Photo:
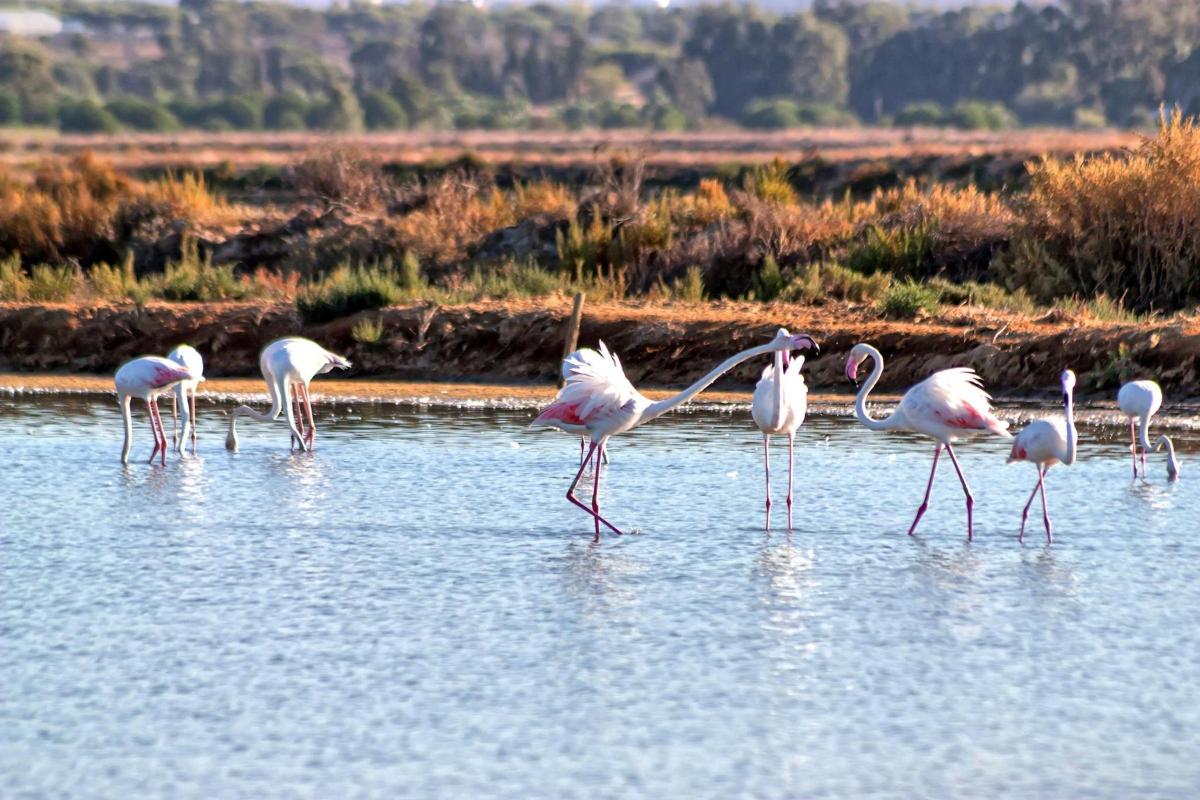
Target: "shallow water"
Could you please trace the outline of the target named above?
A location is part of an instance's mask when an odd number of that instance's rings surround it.
[[[613,521],[641,532],[592,545],[589,518],[563,500],[578,443],[562,434],[527,432],[529,411],[322,405],[316,455],[288,454],[285,427],[242,421],[240,454],[224,452],[220,417],[201,406],[200,457],[120,467],[120,418],[108,400],[0,397],[0,796],[11,797],[955,797],[1193,797],[1200,782],[1200,547],[1196,522],[1200,493],[1189,469],[1196,442],[1183,441],[1184,480],[1170,485],[1158,457],[1147,481],[1132,481],[1119,430],[1084,429],[1079,463],[1051,471],[1048,484],[1056,541],[1048,547],[1036,512],[1023,546],[1014,538],[1034,468],[1004,464],[1005,442],[979,440],[958,448],[977,495],[975,543],[966,544],[961,492],[947,463],[917,538],[903,536],[924,486],[933,446],[920,438],[871,433],[842,418],[812,418],[797,440],[797,529],[762,532],[761,440],[745,412],[677,414],[613,442],[602,500]],[[783,501],[785,447],[773,450],[777,500]],[[134,455],[149,455],[149,432],[138,416]]]

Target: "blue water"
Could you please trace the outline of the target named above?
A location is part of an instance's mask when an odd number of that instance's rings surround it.
[[[285,427],[243,421],[241,453],[224,452],[222,418],[202,402],[199,457],[120,466],[120,424],[111,401],[0,399],[0,797],[361,797],[760,797],[1194,797],[1200,784],[1200,483],[1188,473],[1194,443],[1186,443],[1183,482],[1169,485],[1157,459],[1148,481],[1132,481],[1119,432],[1084,429],[1079,463],[1051,471],[1047,485],[1057,541],[1048,547],[1035,513],[1024,546],[1015,541],[1019,512],[1035,477],[1031,465],[1004,465],[1005,442],[979,440],[958,451],[977,495],[975,543],[966,544],[962,498],[951,469],[941,474],[917,538],[904,536],[924,486],[933,447],[920,438],[871,433],[842,418],[811,418],[797,441],[797,529],[762,531],[761,440],[744,412],[677,414],[613,442],[602,504],[615,523],[641,532],[592,545],[589,519],[562,498],[579,450],[571,437],[524,430],[532,412],[319,405],[318,451],[289,455]],[[150,436],[138,417],[134,455],[148,456]],[[773,452],[781,501],[785,447]]]

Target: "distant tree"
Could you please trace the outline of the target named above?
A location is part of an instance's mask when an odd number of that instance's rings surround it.
[[[153,102],[131,97],[111,99],[104,108],[117,120],[125,126],[136,130],[161,132],[178,130],[180,122],[169,110]]]
[[[306,126],[305,117],[309,109],[309,104],[303,96],[295,92],[283,92],[268,99],[264,108],[264,126],[271,130],[303,130]]]
[[[17,94],[10,90],[0,90],[0,126],[12,126],[19,125],[21,121],[20,100]]]
[[[370,91],[361,97],[360,103],[362,107],[364,120],[367,128],[374,130],[391,130],[407,127],[408,119],[403,106],[389,95],[380,91]]]
[[[116,133],[120,128],[118,121],[107,111],[91,99],[65,100],[58,108],[58,127],[65,132],[92,133]]]

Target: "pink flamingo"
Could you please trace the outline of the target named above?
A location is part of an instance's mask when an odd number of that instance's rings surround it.
[[[1063,394],[1064,418],[1040,419],[1028,424],[1014,439],[1008,462],[1027,461],[1034,464],[1038,470],[1038,480],[1023,510],[1019,541],[1023,541],[1023,534],[1029,511],[1035,495],[1041,493],[1045,529],[1048,544],[1052,542],[1052,527],[1048,512],[1044,483],[1045,476],[1049,468],[1059,462],[1068,467],[1076,460],[1077,433],[1073,417],[1073,392],[1077,376],[1069,369],[1061,373],[1060,380]]]
[[[146,356],[131,360],[122,365],[115,374],[115,384],[124,424],[124,441],[120,461],[127,464],[132,440],[131,400],[135,398],[143,400],[146,404],[155,443],[149,462],[161,452],[161,462],[164,466],[167,444],[157,404],[159,397],[180,382],[193,379],[194,375],[188,368],[165,358],[156,356]]]
[[[851,350],[845,369],[848,378],[856,383],[858,367],[869,357],[874,360],[874,369],[857,396],[855,411],[857,419],[870,430],[906,430],[924,434],[936,440],[934,459],[924,499],[908,532],[911,537],[928,506],[933,482],[942,448],[946,450],[956,470],[966,497],[968,541],[973,539],[972,518],[974,499],[952,447],[953,440],[964,435],[988,432],[1008,438],[1007,423],[997,418],[992,411],[989,395],[983,390],[979,379],[972,369],[955,368],[938,371],[907,391],[891,415],[883,419],[873,419],[866,409],[866,398],[880,379],[884,366],[882,355],[875,347],[861,342]]]
[[[577,366],[587,364],[594,358],[600,358],[599,354],[587,347],[573,352],[564,358],[561,368],[561,372],[564,383],[568,380]],[[558,429],[566,433],[580,436],[580,449],[579,454],[580,464],[584,463],[586,435],[587,431],[586,426],[559,419],[549,419],[544,422],[544,426]],[[603,464],[608,464],[609,460],[606,446],[600,450]]]
[[[1130,427],[1131,441],[1130,447],[1133,459],[1133,478],[1138,477],[1138,457],[1139,444],[1141,449],[1141,462],[1143,479],[1146,474],[1146,453],[1151,447],[1148,437],[1148,426],[1151,418],[1162,405],[1162,390],[1156,382],[1149,380],[1139,380],[1123,384],[1118,393],[1118,405],[1122,414],[1128,418]],[[1135,431],[1135,418],[1137,422]]]
[[[804,421],[806,412],[807,388],[801,372],[805,360],[802,355],[792,360],[787,350],[775,351],[772,365],[765,367],[753,394],[751,415],[758,428],[763,432],[763,445],[766,488],[766,529],[770,528],[770,512],[771,508],[769,454],[770,435],[781,434],[787,436],[789,457],[787,505],[788,517],[788,528],[792,529],[793,493],[793,461],[795,432]],[[780,329],[779,334],[787,335],[786,329]]]
[[[808,335],[784,335],[780,332],[770,343],[744,351],[724,361],[690,387],[669,398],[654,403],[639,393],[627,379],[617,357],[601,341],[598,351],[579,351],[588,355],[573,354],[571,368],[566,383],[552,403],[532,422],[530,427],[550,426],[558,421],[582,426],[590,435],[591,445],[575,477],[567,491],[567,500],[592,515],[595,527],[595,541],[599,540],[601,522],[619,536],[623,532],[599,514],[600,463],[597,456],[594,471],[592,503],[590,508],[574,496],[574,492],[586,467],[613,435],[623,433],[648,422],[688,401],[732,368],[751,358],[784,349],[817,349],[815,341]]]
[[[313,341],[299,337],[286,337],[267,345],[260,355],[260,368],[267,384],[272,405],[269,411],[261,413],[246,405],[237,406],[232,414],[226,441],[227,450],[237,451],[236,421],[239,415],[245,415],[260,421],[272,421],[285,411],[293,442],[298,442],[301,451],[312,450],[315,439],[315,424],[307,386],[314,376],[336,369],[348,369],[352,364],[346,359],[328,351]],[[308,430],[304,430],[304,415],[301,410],[307,413]],[[295,413],[292,404],[294,399]]]
[[[176,385],[172,399],[172,439],[175,450],[181,453],[190,431],[192,454],[196,455],[196,393],[199,383],[206,379],[203,376],[204,362],[198,351],[187,344],[176,346],[167,356],[168,359],[188,368],[194,377]],[[182,433],[177,436],[176,427],[178,417],[182,420]]]

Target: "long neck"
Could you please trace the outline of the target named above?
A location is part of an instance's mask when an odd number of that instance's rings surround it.
[[[866,404],[868,396],[880,379],[884,368],[884,362],[881,354],[874,346],[866,345],[867,350],[871,357],[874,365],[871,373],[857,395],[855,407],[855,413],[858,420],[866,427],[873,430],[888,430],[895,426],[895,414],[881,420],[873,418],[869,415]]]
[[[1077,432],[1073,415],[1073,391],[1066,393],[1064,400],[1067,433],[1066,450],[1065,457],[1061,459],[1063,464],[1068,466],[1074,463],[1076,458],[1077,444]]]
[[[1179,475],[1179,467],[1172,440],[1167,436],[1164,435],[1160,437],[1160,444],[1166,448],[1168,477],[1172,480],[1177,479]]]
[[[724,361],[692,385],[678,394],[647,406],[640,419],[640,423],[645,423],[685,403],[698,394],[727,372],[739,364],[754,357],[768,353],[777,349],[774,344],[768,344],[749,349],[735,355]]]
[[[1151,448],[1148,437],[1148,428],[1150,417],[1150,413],[1143,413],[1140,417],[1138,429],[1138,433],[1139,443],[1144,452],[1148,452]]]
[[[127,395],[122,395],[119,399],[123,419],[124,433],[124,439],[121,457],[121,461],[123,464],[128,462],[128,457],[131,447],[132,431],[131,406],[131,398]]]
[[[266,412],[259,412],[246,405],[241,405],[235,408],[231,415],[229,429],[226,441],[226,447],[230,450],[237,450],[238,444],[236,429],[236,423],[239,416],[244,415],[259,421],[271,421],[277,418],[284,408],[288,400],[285,382],[281,381],[274,383],[267,383],[272,403],[271,408]]]
[[[188,390],[186,382],[181,382],[175,386],[175,396],[178,409],[179,420],[182,436],[186,436],[190,420],[190,412],[188,402]],[[174,435],[174,420],[173,422],[173,437]]]
[[[773,427],[777,428],[781,427],[783,415],[784,388],[784,366],[783,351],[776,351],[774,357],[774,370],[775,374],[774,395],[774,412]]]

